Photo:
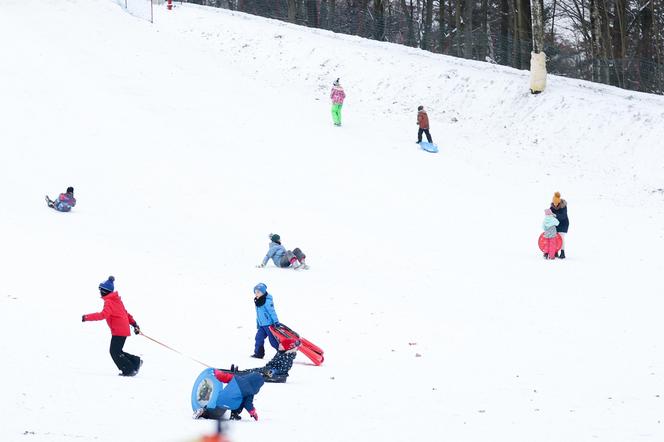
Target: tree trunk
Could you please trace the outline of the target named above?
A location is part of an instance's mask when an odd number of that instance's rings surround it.
[[[490,38],[488,34],[488,0],[481,0],[480,7],[480,34],[479,43],[477,44],[479,55],[479,59],[483,61],[486,60],[487,54],[489,52]]]
[[[318,6],[316,0],[306,0],[307,23],[309,27],[319,27]]]
[[[296,23],[297,7],[297,1],[295,0],[288,0],[288,21],[292,23]]]
[[[540,0],[532,0],[532,23],[533,45],[533,52],[539,53],[544,51],[544,32],[543,9],[543,2]]]
[[[465,0],[464,5],[464,21],[463,25],[464,33],[464,58],[471,59],[473,55],[473,33],[472,35],[473,26],[472,22],[473,16],[473,12],[474,0]]]
[[[424,27],[422,40],[420,46],[422,49],[429,50],[431,49],[432,21],[433,23],[433,0],[425,0],[424,9],[424,21],[423,25]]]
[[[373,35],[375,39],[380,41],[385,40],[385,9],[384,0],[374,0],[373,4],[374,22],[374,30]]]
[[[455,48],[454,55],[458,56],[458,57],[462,56],[462,40],[461,36],[462,28],[462,17],[461,0],[455,0],[455,30],[453,40],[455,44]]]
[[[511,32],[510,25],[511,21],[510,18],[512,17],[510,5],[512,0],[500,0],[500,25],[499,29],[497,61],[502,64],[506,65],[510,65],[510,46],[509,41]]]

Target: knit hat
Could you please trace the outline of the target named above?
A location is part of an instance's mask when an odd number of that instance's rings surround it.
[[[254,292],[258,290],[259,291],[264,294],[267,293],[267,288],[265,284],[263,283],[258,283],[254,288],[253,290]]]
[[[555,206],[556,206],[560,203],[561,199],[561,195],[560,192],[555,192],[552,201]]]
[[[545,209],[544,214],[545,212],[545,215],[549,216],[553,215],[553,211],[552,213],[551,209]]]
[[[219,370],[214,370],[214,374],[215,376],[219,381],[227,384],[228,383],[233,379],[233,374],[225,372],[223,372]]]
[[[69,186],[66,190],[66,193],[70,193],[73,194],[74,192],[74,188],[70,186],[70,188]]]
[[[270,234],[270,239],[275,242],[279,242],[280,240],[280,235],[276,234]]]
[[[284,350],[291,350],[298,347],[300,345],[300,341],[296,339],[290,338],[285,338],[280,341],[280,345],[283,346]]]
[[[337,78],[333,83],[334,86],[339,86],[340,84],[340,78]]]
[[[420,111],[421,111],[425,108],[421,105],[419,106],[418,106],[417,110]]]
[[[114,291],[114,280],[115,280],[114,276],[109,276],[107,280],[99,284],[99,288],[100,290],[104,295],[110,293]]]

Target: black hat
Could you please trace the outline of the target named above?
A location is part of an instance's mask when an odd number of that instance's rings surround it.
[[[270,237],[271,240],[275,242],[279,242],[280,240],[280,235],[276,234],[271,234]]]
[[[421,105],[419,106],[418,106],[417,110],[420,111],[424,109],[425,108]]]
[[[71,187],[69,187],[66,189],[66,193],[72,193],[73,195],[74,191],[74,188],[70,186]]]

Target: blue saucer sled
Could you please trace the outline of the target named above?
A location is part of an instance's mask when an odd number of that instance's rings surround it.
[[[419,143],[420,148],[428,152],[434,153],[438,153],[439,149],[438,148],[435,144],[423,141]]]

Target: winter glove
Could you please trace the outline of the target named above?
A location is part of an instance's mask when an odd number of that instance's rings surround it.
[[[273,326],[276,328],[282,327],[281,326],[281,325],[278,321],[274,323],[273,322]]]
[[[132,325],[135,335],[137,335],[141,333],[139,325],[136,323]]]
[[[262,263],[258,265],[257,264],[256,268],[264,268],[265,266],[266,265]]]
[[[255,408],[250,411],[249,412],[250,416],[256,421],[258,421],[258,415]]]
[[[82,315],[82,322],[85,322],[86,320],[85,316],[87,315]]]

